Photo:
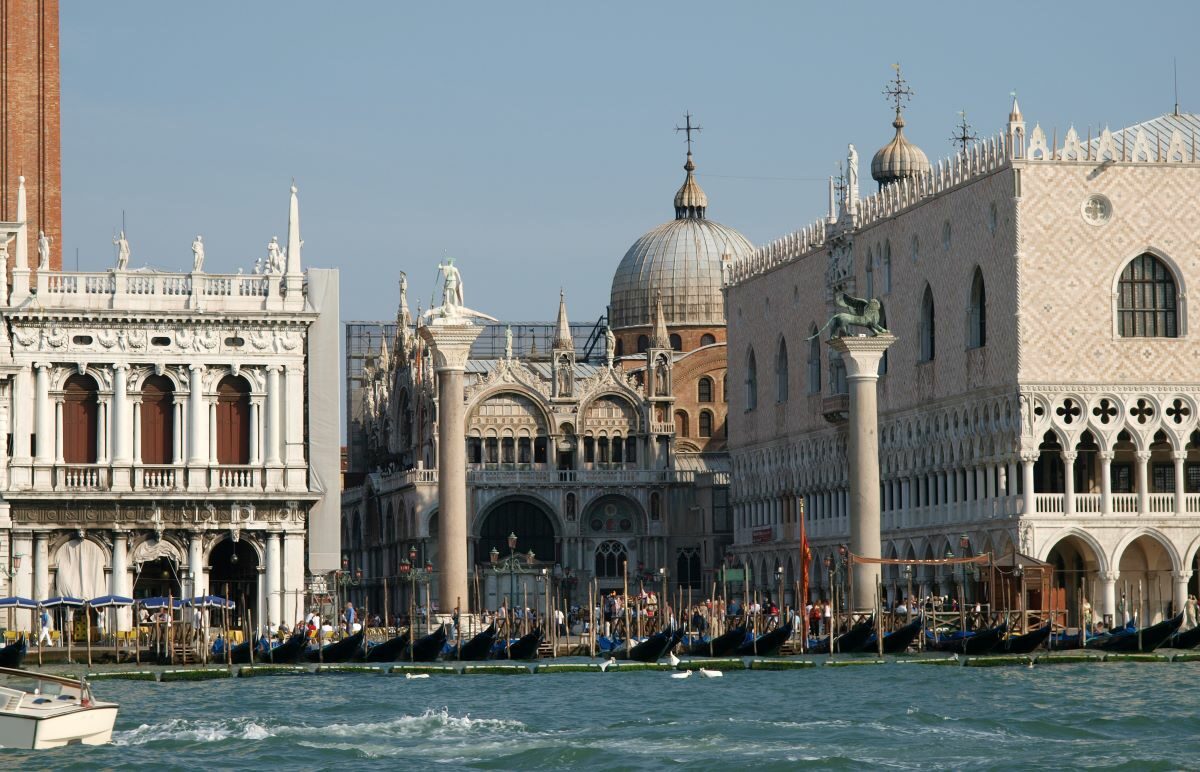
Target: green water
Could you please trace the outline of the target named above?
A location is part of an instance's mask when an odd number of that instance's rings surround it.
[[[443,676],[418,679],[372,674],[272,677],[187,683],[96,682],[97,697],[122,703],[113,746],[37,752],[0,751],[0,766],[9,769],[333,769],[773,769],[986,769],[1089,768],[1143,770],[1200,768],[1200,664],[1100,664],[981,669],[898,665],[771,672],[737,671],[718,679],[674,679],[666,672]]]

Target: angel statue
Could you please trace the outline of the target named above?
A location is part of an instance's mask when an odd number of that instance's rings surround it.
[[[444,277],[443,292],[443,308],[450,309],[464,306],[463,293],[463,286],[461,274],[454,265],[454,258],[447,258],[446,262],[438,265],[439,273]]]
[[[828,339],[846,336],[850,327],[864,327],[873,335],[887,334],[888,330],[882,325],[885,320],[883,308],[878,298],[865,299],[853,297],[843,292],[836,292],[834,296],[835,305],[847,311],[833,314],[823,327],[806,340],[812,340],[828,329],[829,333]]]

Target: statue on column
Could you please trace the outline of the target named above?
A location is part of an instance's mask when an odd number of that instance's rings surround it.
[[[191,246],[193,254],[193,272],[201,272],[203,269],[203,265],[205,257],[205,250],[201,235],[197,235]]]
[[[439,275],[444,277],[442,302],[444,313],[448,314],[457,313],[451,309],[457,309],[464,306],[463,284],[461,274],[454,264],[453,258],[447,258],[446,262],[438,265]]]
[[[121,230],[119,236],[113,240],[113,244],[117,247],[118,252],[116,269],[122,271],[127,270],[130,254],[130,248],[123,229]]]
[[[828,330],[829,334],[828,339],[847,336],[850,327],[864,327],[872,336],[887,334],[888,330],[883,325],[884,315],[881,303],[877,298],[866,299],[853,297],[843,292],[836,292],[834,296],[835,304],[848,311],[833,314],[822,328],[806,339],[810,341]]]
[[[557,396],[561,397],[570,396],[572,391],[572,368],[569,356],[564,354],[559,358],[557,371],[558,383],[558,391]]]
[[[606,353],[606,358],[607,366],[611,369],[613,365],[616,343],[615,336],[610,327],[606,326],[605,329]]]
[[[505,359],[511,361],[513,357],[513,338],[511,324],[505,328]]]
[[[44,231],[39,231],[39,236],[37,242],[37,250],[39,259],[38,270],[48,270],[50,266],[50,247],[51,239],[45,235]]]

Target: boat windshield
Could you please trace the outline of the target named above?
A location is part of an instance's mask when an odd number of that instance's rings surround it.
[[[65,693],[66,684],[58,678],[42,678],[37,674],[25,672],[19,673],[10,673],[0,672],[0,686],[33,694],[40,694],[50,696],[56,696]]]

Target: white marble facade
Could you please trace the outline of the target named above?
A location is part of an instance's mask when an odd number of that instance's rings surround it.
[[[23,223],[0,224],[11,240],[9,251],[0,247],[0,264],[12,265],[12,279],[0,298],[0,435],[9,439],[0,461],[0,594],[32,597],[154,594],[159,591],[186,596],[230,593],[254,614],[254,624],[293,624],[303,615],[310,516],[316,523],[324,496],[311,463],[309,420],[315,359],[338,355],[316,344],[310,334],[318,320],[337,323],[338,305],[310,288],[336,286],[336,271],[302,271],[296,191],[292,189],[287,253],[264,273],[222,275],[196,270],[178,273],[123,268],[95,273],[31,271]],[[320,470],[320,476],[336,486],[337,468]],[[337,409],[336,383],[328,401]]]

